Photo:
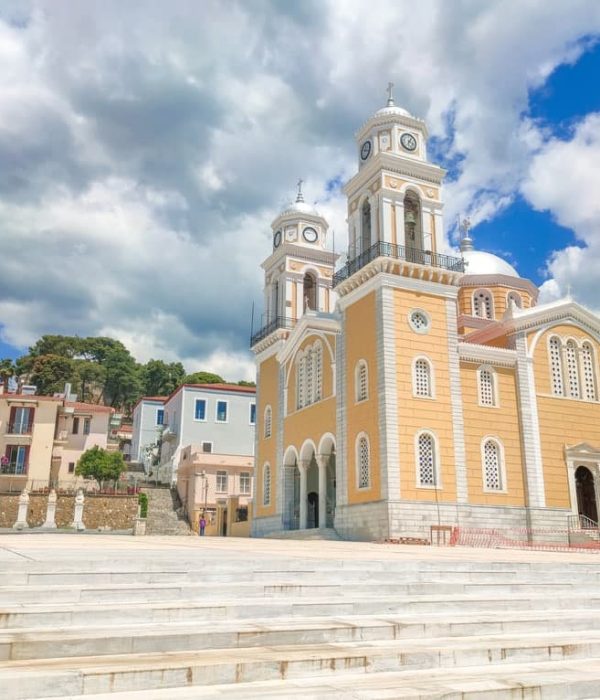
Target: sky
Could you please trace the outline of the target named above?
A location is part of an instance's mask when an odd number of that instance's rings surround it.
[[[456,215],[471,217],[475,247],[501,255],[541,288],[541,302],[570,295],[594,311],[600,311],[600,7],[598,0],[487,0],[388,0],[243,0],[90,0],[0,1],[0,356],[16,357],[43,334],[107,335],[122,340],[141,363],[151,358],[182,361],[188,371],[213,370],[232,380],[253,378],[254,366],[248,347],[253,299],[260,324],[263,279],[260,264],[271,250],[271,221],[294,196],[296,180],[303,178],[306,201],[315,203],[335,231],[336,250],[345,250],[347,236],[342,186],[357,169],[354,134],[373,112],[385,104],[387,81],[394,81],[396,103],[427,121],[430,133],[429,157],[448,169],[444,191],[447,246],[456,246]]]

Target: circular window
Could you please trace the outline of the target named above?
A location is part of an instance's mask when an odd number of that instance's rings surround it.
[[[430,320],[428,315],[425,311],[421,310],[412,310],[409,315],[409,323],[411,327],[415,332],[420,333],[427,333],[430,327]]]

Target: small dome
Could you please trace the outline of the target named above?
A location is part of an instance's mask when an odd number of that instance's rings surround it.
[[[389,105],[382,108],[375,112],[374,117],[383,116],[391,116],[393,115],[398,116],[411,117],[410,113],[406,110],[400,107],[393,105]]]
[[[280,216],[295,213],[299,213],[306,214],[314,216],[320,216],[319,212],[312,206],[303,201],[298,201],[291,203],[281,212]]]
[[[462,254],[466,264],[465,275],[503,275],[515,277],[521,277],[513,266],[503,259],[491,253],[472,249],[468,250],[464,250]]]

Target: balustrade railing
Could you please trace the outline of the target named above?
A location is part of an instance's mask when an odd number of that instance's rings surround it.
[[[250,348],[279,328],[292,330],[296,323],[294,319],[288,317],[278,316],[270,321],[258,331],[251,336]]]

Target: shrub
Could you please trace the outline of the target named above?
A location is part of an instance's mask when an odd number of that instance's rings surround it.
[[[144,493],[140,493],[138,496],[138,503],[140,507],[140,518],[147,518],[148,506],[148,496]]]

